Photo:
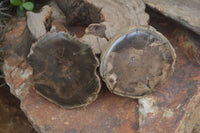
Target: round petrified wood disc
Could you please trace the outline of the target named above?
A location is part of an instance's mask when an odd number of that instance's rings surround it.
[[[155,87],[155,86],[164,81],[173,73],[176,56],[175,52],[173,48],[169,42],[162,34],[158,33],[155,29],[151,27],[145,26],[144,27],[140,26],[141,27],[133,27],[123,31],[119,34],[114,37],[109,43],[107,48],[102,55],[101,61],[102,60],[100,68],[101,75],[106,83],[110,91],[116,94],[133,98],[136,98],[142,96],[147,93],[151,92]]]
[[[81,43],[69,36],[63,33],[49,33],[41,38],[31,49],[31,51],[28,57],[28,60],[33,69],[34,86],[37,91],[43,96],[49,100],[57,104],[67,108],[72,108],[81,106],[86,105],[90,103],[96,99],[100,89],[100,83],[99,78],[96,73],[96,69],[98,66],[98,61],[89,45]]]

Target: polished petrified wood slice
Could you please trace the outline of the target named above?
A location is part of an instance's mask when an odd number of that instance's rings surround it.
[[[80,41],[86,43],[91,44],[92,48],[94,49],[95,53],[100,54],[104,49],[109,39],[111,39],[119,30],[127,27],[128,26],[143,25],[147,25],[148,23],[149,16],[145,12],[145,5],[142,0],[55,0],[59,7],[63,12],[65,14],[68,28],[70,27],[77,26],[82,26],[86,28],[85,33],[81,38],[80,36]]]
[[[100,83],[98,75],[96,73],[96,69],[98,66],[98,61],[89,45],[81,43],[68,35],[61,33],[48,33],[34,44],[28,57],[28,61],[33,69],[33,76],[35,89],[43,96],[55,103],[64,107],[68,108],[72,108],[86,105],[90,103],[96,99],[98,94],[100,90]]]
[[[143,95],[152,91],[156,85],[160,84],[168,78],[173,73],[176,56],[175,52],[173,48],[167,39],[161,34],[157,32],[154,28],[146,26],[141,27],[134,27],[123,31],[117,35],[110,41],[106,51],[102,54],[101,63],[100,69],[101,75],[106,83],[110,91],[116,94],[129,97],[135,98]]]

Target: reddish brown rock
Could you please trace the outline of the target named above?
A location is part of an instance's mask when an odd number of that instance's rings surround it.
[[[17,18],[12,18],[11,23],[11,30],[5,34],[5,41],[2,43],[5,45],[7,45],[13,42],[14,40],[16,44],[17,43],[19,42],[21,38],[20,37],[23,32],[25,28],[26,24],[25,18],[15,17]]]
[[[174,38],[175,36],[174,40],[175,40],[178,47],[180,47],[180,48],[189,59],[194,63],[200,65],[200,41],[199,36],[194,33],[189,31],[185,29],[179,29],[181,28],[177,29],[176,30],[174,33]]]
[[[16,26],[12,27],[13,28],[10,32],[6,34],[5,39],[7,41],[3,42],[8,46],[5,48],[9,54],[8,50],[9,51],[13,51],[18,55],[22,57],[26,58],[26,57],[30,51],[31,45],[40,37],[46,33],[48,28],[49,28],[51,15],[52,12],[51,7],[45,5],[39,13],[35,13],[31,12],[32,11],[27,12],[27,23],[20,19],[21,18],[12,19],[18,22],[17,23],[13,21],[13,25],[17,24]],[[13,32],[17,34],[16,35],[14,34],[13,36]],[[19,23],[18,21],[19,19]]]
[[[163,85],[158,87],[157,91],[150,95],[140,99],[139,101],[140,107],[139,105],[140,116],[139,121],[140,119],[140,132],[143,133],[151,132],[162,133],[174,133],[183,132],[190,133],[200,118],[200,68],[192,64],[187,60],[186,60],[184,56],[179,49],[176,51],[178,56],[177,61],[175,68],[174,76],[167,82]]]

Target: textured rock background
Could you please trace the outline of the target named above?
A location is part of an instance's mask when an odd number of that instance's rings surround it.
[[[198,0],[143,0],[146,4],[158,10],[165,15],[181,23],[187,27],[194,31],[200,35],[200,1]]]
[[[183,133],[181,132],[191,133],[195,125],[200,118],[200,103],[200,68],[192,64],[186,60],[184,56],[178,48],[177,51],[177,61],[174,74],[167,82],[158,88],[155,92],[150,95],[143,98],[139,99],[140,123],[140,132],[143,133],[151,132],[174,133]]]
[[[20,101],[14,96],[10,93],[10,88],[6,85],[1,87],[0,88],[0,133],[36,133],[32,126],[27,119],[27,118],[24,114],[20,108]],[[13,23],[10,28],[12,29],[11,31],[6,34],[6,41],[3,42],[3,44],[7,45],[12,40],[18,41],[17,39],[23,31],[25,25],[25,19],[21,18],[16,20],[16,18],[12,18],[14,19],[10,22]],[[5,82],[2,78],[0,81],[0,84],[2,84]],[[1,72],[0,74],[3,75]]]
[[[191,59],[191,55],[186,57],[182,52],[188,49],[184,47],[184,42],[177,41],[185,36],[182,35],[188,30],[174,21],[163,16],[157,12],[148,8],[147,12],[151,15],[150,21],[150,25],[154,26],[157,30],[164,34],[170,41],[176,50],[177,56],[177,61],[175,66],[175,70],[174,74],[167,82],[162,85],[158,86],[158,90],[150,95],[143,98],[139,100],[139,112],[140,112],[139,116],[140,122],[139,126],[140,130],[138,130],[142,133],[154,132],[159,133],[199,133],[200,131],[198,125],[200,118],[200,73],[200,67],[190,62],[187,58]],[[194,42],[188,40],[187,45],[194,45]],[[183,31],[178,33],[177,31]],[[188,37],[186,35],[186,40]]]

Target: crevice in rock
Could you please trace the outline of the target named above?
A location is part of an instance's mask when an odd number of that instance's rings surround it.
[[[101,9],[98,8],[91,4],[86,1],[82,0],[56,0],[56,2],[65,15],[66,16],[67,26],[68,27],[78,26],[85,27],[89,27],[87,26],[93,23],[99,23],[104,21],[104,18],[102,14],[101,13]]]
[[[174,20],[170,18],[165,16],[157,10],[153,8],[148,5],[146,5],[146,8],[145,13],[146,11],[149,15],[150,16],[149,25],[151,25],[159,31],[162,32],[164,29],[170,31],[168,32],[163,32],[163,34],[167,33],[171,34],[175,28],[179,28],[187,30],[189,32],[190,32],[195,39],[200,37],[200,36],[193,31],[183,25],[175,20]],[[166,28],[167,25],[170,25],[170,28],[169,26]],[[161,24],[162,22],[162,26]]]
[[[147,5],[146,6],[146,12],[150,15],[150,19],[149,24],[150,25],[157,29],[157,30],[165,35],[169,40],[172,44],[172,45],[176,44],[183,52],[186,55],[189,60],[198,65],[200,65],[200,44],[199,40],[200,36],[196,33],[183,25],[180,23],[172,19],[167,17],[162,14],[157,10]]]
[[[58,6],[66,16],[66,26],[68,31],[76,35],[79,39],[80,38],[83,36],[84,36],[86,28],[91,24],[98,24],[104,21],[104,17],[102,13],[101,12],[101,8],[99,8],[92,4],[86,1],[82,0],[56,0],[56,2]],[[104,32],[105,34],[105,29]]]

